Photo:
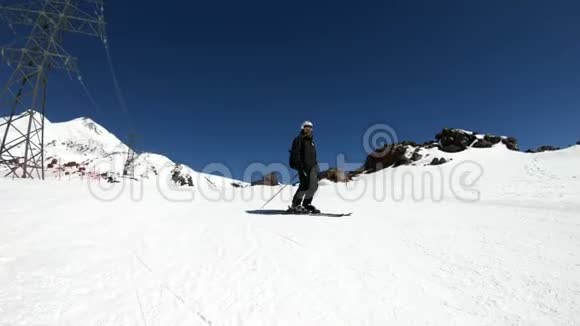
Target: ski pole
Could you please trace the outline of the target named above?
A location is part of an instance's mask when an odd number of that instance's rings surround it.
[[[297,173],[292,179],[291,179],[289,184],[287,184],[283,187],[272,197],[265,203],[264,203],[260,209],[262,209],[276,197],[289,185],[295,180],[298,175]]]

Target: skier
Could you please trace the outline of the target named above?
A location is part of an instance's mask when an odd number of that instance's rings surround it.
[[[290,167],[298,171],[300,183],[299,187],[293,199],[289,212],[296,213],[319,213],[321,212],[312,205],[313,198],[318,188],[318,178],[319,168],[317,160],[317,155],[315,145],[313,138],[313,124],[309,121],[304,121],[301,126],[301,133],[293,140],[292,147],[290,151]]]

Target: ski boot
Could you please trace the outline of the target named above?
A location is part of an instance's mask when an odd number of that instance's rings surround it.
[[[305,207],[301,205],[296,205],[298,206],[290,206],[286,212],[289,214],[308,214],[309,212]]]
[[[318,214],[322,212],[314,206],[310,204],[309,205],[305,205],[304,208],[311,214]]]

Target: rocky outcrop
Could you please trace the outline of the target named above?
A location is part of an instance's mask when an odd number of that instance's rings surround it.
[[[182,186],[187,186],[192,187],[194,186],[192,177],[189,175],[182,172],[183,167],[179,164],[177,164],[172,171],[171,176],[172,181],[176,184]]]
[[[321,172],[319,176],[319,180],[326,179],[336,183],[341,182],[347,182],[351,180],[350,175],[341,170],[337,168],[331,168],[327,170],[322,172]]]
[[[559,147],[548,145],[544,145],[542,146],[541,146],[536,149],[530,149],[525,152],[530,153],[537,153],[549,151],[554,151],[562,149]]]
[[[106,172],[101,174],[100,173],[100,177],[104,179],[109,183],[117,183],[121,182],[118,180],[118,174],[116,173],[110,172]],[[66,176],[66,171],[65,174]]]
[[[414,162],[422,159],[423,157],[423,155],[419,154],[420,147],[417,147],[413,153],[412,152],[411,161],[413,161]]]
[[[474,148],[489,148],[493,146],[493,143],[490,142],[484,139],[479,139],[471,146]]]
[[[81,162],[71,161],[63,163],[58,161],[58,159],[51,156],[44,161],[49,163],[46,166],[46,171],[51,173],[56,176],[64,175],[67,176],[77,176],[81,177],[88,174],[87,169],[87,162]],[[109,181],[110,182],[117,181],[117,177],[115,173],[107,174],[106,175],[100,174],[98,176]],[[97,176],[94,172],[92,175]],[[111,176],[111,179],[108,177]]]
[[[439,165],[449,162],[444,158],[435,158],[428,164],[433,166],[437,165]]]
[[[502,142],[508,149],[516,151],[519,151],[519,148],[517,140],[513,137],[502,138]]]
[[[57,162],[58,164],[57,159],[53,158],[47,166],[47,168],[52,169],[50,168],[54,168],[57,164]]]
[[[466,149],[476,140],[476,136],[472,133],[465,131],[457,129],[452,129],[446,128],[436,135],[436,139],[438,142],[440,150],[451,153],[454,153],[462,151]]]
[[[435,136],[436,141],[427,141],[420,144],[413,141],[405,141],[395,144],[388,144],[374,151],[368,155],[362,167],[354,171],[342,174],[336,175],[337,171],[328,170],[322,173],[321,178],[332,180],[344,180],[348,181],[360,174],[367,173],[372,173],[387,168],[392,168],[407,165],[416,165],[419,160],[421,165],[440,165],[448,162],[453,159],[449,157],[436,157],[429,162],[426,158],[434,152],[426,150],[436,148],[443,152],[450,153],[457,153],[472,148],[490,148],[496,145],[500,146],[502,145],[511,150],[519,151],[518,141],[513,137],[507,137],[488,134],[483,134],[459,129],[445,128]],[[438,156],[444,153],[439,153]]]
[[[494,145],[498,143],[502,140],[502,137],[493,135],[486,134],[483,139],[488,142]]]
[[[346,173],[349,180],[351,180],[356,177],[360,175],[365,173],[364,166],[362,166],[357,169],[353,171],[349,171]]]
[[[452,129],[446,128],[436,135],[436,138],[438,142],[439,149],[445,152],[452,153],[460,152],[470,147],[477,148],[489,148],[496,144],[501,143],[505,145],[508,149],[518,151],[519,149],[517,140],[513,137],[503,137],[487,134],[483,136],[476,133],[471,132],[459,129]]]
[[[63,163],[63,167],[77,167],[79,164],[77,162],[73,161],[69,162],[68,162],[64,164]]]
[[[238,182],[231,182],[230,185],[235,188],[245,188],[247,185],[242,184]]]
[[[363,170],[369,173],[371,172],[375,172],[388,167],[395,167],[403,165],[407,165],[411,163],[411,160],[405,155],[407,151],[408,147],[400,144],[394,145],[386,145],[379,149],[373,152],[368,155],[363,166]]]
[[[494,145],[499,143],[502,141],[502,137],[493,135],[485,134],[482,139],[480,135],[479,137],[472,146],[474,148],[490,148]]]
[[[259,185],[270,186],[276,186],[280,184],[278,179],[278,175],[276,173],[272,172],[263,176],[264,177],[259,180],[258,180],[251,182],[252,187],[253,186]]]

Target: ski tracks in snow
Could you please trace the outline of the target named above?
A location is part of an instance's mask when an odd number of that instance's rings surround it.
[[[564,198],[567,192],[566,183],[561,177],[553,172],[540,161],[539,157],[534,157],[525,161],[523,168],[523,174],[518,178],[513,178],[506,180],[507,182],[503,187],[503,193],[498,194],[498,198],[506,199],[510,198],[544,200],[556,200]]]
[[[171,289],[167,283],[158,279],[153,269],[138,255],[134,252],[134,256],[142,267],[146,269],[151,275],[154,280],[159,283],[161,287],[167,291],[182,305],[190,312],[196,316],[205,325],[211,326],[212,324],[210,320],[202,313],[198,309],[199,304],[195,304],[196,308],[192,308],[190,303],[183,298],[172,289]],[[143,307],[137,288],[136,293],[137,299],[144,324],[147,325],[145,314],[143,311]]]
[[[318,219],[306,216],[260,216],[244,214],[246,204],[161,205],[162,201],[149,201],[133,205],[129,201],[112,205],[83,201],[83,214],[70,213],[70,201],[79,192],[73,189],[58,201],[47,201],[40,211],[4,218],[11,210],[0,210],[1,234],[8,240],[0,248],[0,324],[21,325],[176,325],[265,325],[524,325],[576,325],[580,314],[580,291],[578,254],[580,229],[576,212],[561,209],[549,202],[542,208],[477,203],[369,202],[357,205],[357,217],[341,219]],[[322,192],[319,205],[331,207],[335,200]]]

